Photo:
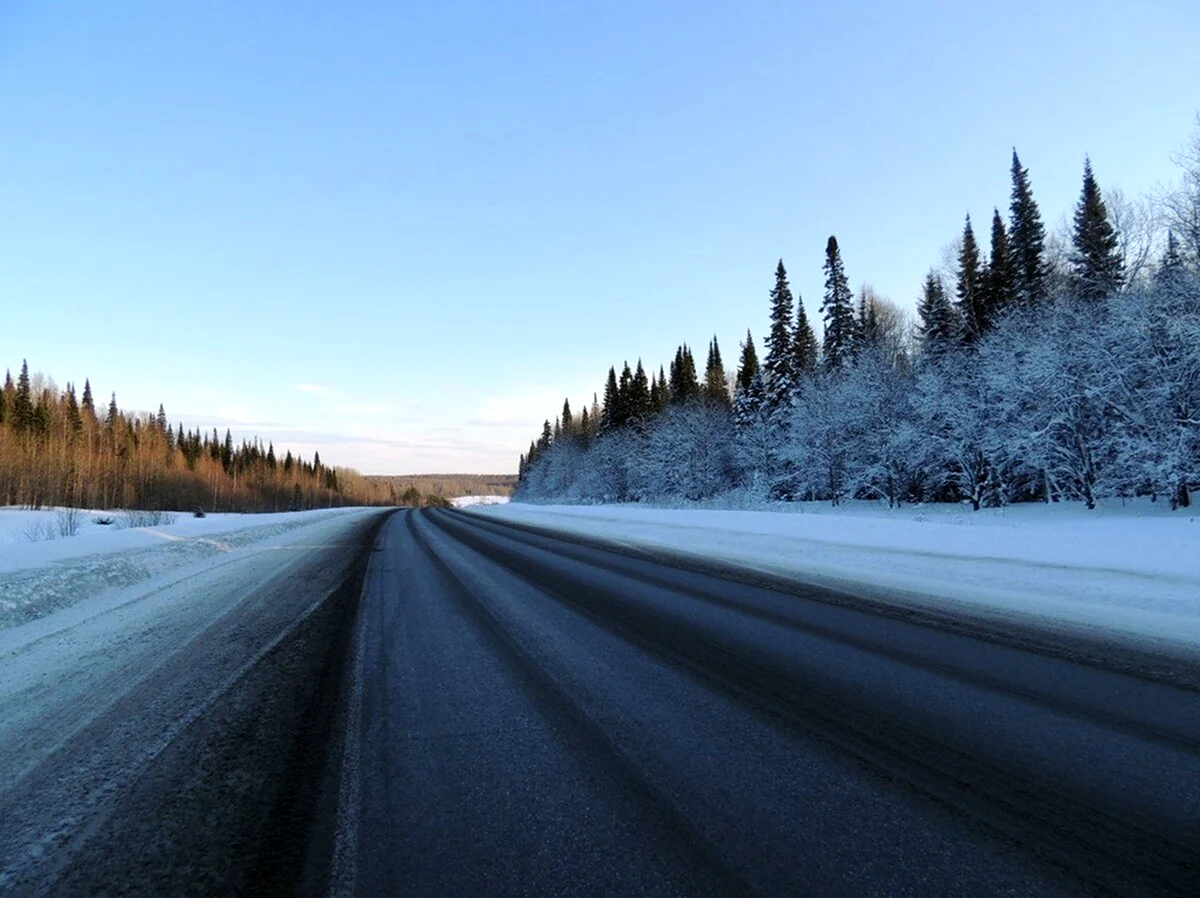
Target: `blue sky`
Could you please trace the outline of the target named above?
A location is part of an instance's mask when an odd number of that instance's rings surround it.
[[[601,387],[608,365],[641,357],[657,367],[684,340],[701,349],[715,332],[731,365],[747,326],[761,339],[775,260],[782,256],[815,321],[825,239],[837,234],[850,278],[911,307],[923,276],[970,211],[984,232],[993,206],[1007,207],[1009,152],[1017,146],[1048,224],[1054,225],[1075,203],[1085,152],[1102,184],[1136,196],[1177,178],[1170,156],[1188,141],[1200,102],[1200,6],[1192,1],[1004,3],[535,2],[68,2],[3,2],[0,17],[0,360],[117,393],[124,408],[166,408],[173,421],[233,428],[370,472],[515,471],[517,455],[567,394],[575,406]]]

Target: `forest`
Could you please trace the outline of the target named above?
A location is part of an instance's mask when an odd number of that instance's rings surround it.
[[[1179,156],[1180,183],[1134,201],[1115,189],[1104,194],[1087,159],[1073,219],[1049,234],[1033,194],[1030,173],[1013,150],[1007,221],[996,208],[983,246],[968,215],[943,264],[930,269],[921,286],[916,321],[867,286],[852,291],[837,237],[829,237],[825,250],[821,340],[792,292],[782,259],[775,270],[762,360],[749,331],[741,345],[736,370],[727,370],[716,337],[709,343],[702,372],[690,347],[680,345],[668,367],[648,374],[642,362],[609,370],[602,396],[575,415],[568,401],[519,459],[519,500],[578,502],[826,500],[869,499],[889,502],[965,502],[975,509],[1021,502],[1081,501],[1092,509],[1100,499],[1142,496],[1186,508],[1200,485],[1200,129]]]
[[[15,382],[9,370],[0,394],[0,505],[80,507],[84,508],[248,512],[300,510],[347,505],[393,504],[395,499],[384,484],[373,483],[352,469],[325,465],[317,452],[309,461],[287,451],[280,457],[272,443],[264,447],[258,439],[235,444],[228,429],[222,439],[218,432],[185,431],[181,423],[172,428],[161,405],[156,415],[126,413],[119,408],[114,393],[106,409],[97,409],[89,380],[79,396],[73,383],[61,389],[41,374],[32,374],[24,361]]]

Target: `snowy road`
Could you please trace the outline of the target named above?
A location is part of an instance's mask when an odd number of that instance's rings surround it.
[[[0,631],[0,895],[229,894],[240,890],[287,891],[301,874],[309,838],[320,839],[319,774],[340,733],[334,713],[349,632],[379,511],[321,516],[274,539],[224,551],[106,598],[75,603],[23,626]]]
[[[1025,645],[1011,626],[1000,636],[879,605],[870,610],[821,587],[750,582],[552,536],[464,512],[403,510],[386,519],[372,511],[325,518],[149,582],[125,602],[82,602],[0,633],[0,894],[669,895],[913,895],[1200,894],[1200,696],[1195,669],[1146,664],[1145,653],[1071,644],[1090,664]]]
[[[792,595],[561,540],[458,512],[405,512],[390,518],[371,561],[357,630],[330,889],[335,894],[762,894],[779,895],[1200,894],[1200,692],[1024,649],[1010,631],[1002,641],[855,609],[808,586]]]

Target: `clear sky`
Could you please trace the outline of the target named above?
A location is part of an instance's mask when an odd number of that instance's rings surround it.
[[[970,211],[984,233],[994,204],[1007,210],[1010,149],[1018,148],[1049,226],[1074,206],[1086,152],[1101,183],[1137,196],[1177,177],[1170,156],[1188,141],[1200,102],[1200,5],[1195,0],[947,2],[714,2],[674,0],[359,2],[0,1],[0,365],[30,365],[141,410],[165,404],[171,419],[260,436],[370,473],[515,471],[517,455],[569,394],[574,407],[601,387],[608,365],[640,357],[657,367],[685,340],[701,354],[715,332],[731,365],[747,326],[761,340],[775,261],[782,256],[815,322],[825,240],[836,233],[850,278],[911,307],[923,276]]]

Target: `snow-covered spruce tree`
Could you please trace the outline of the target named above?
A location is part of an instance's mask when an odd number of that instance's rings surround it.
[[[775,283],[770,292],[770,328],[766,339],[767,353],[763,366],[763,377],[765,388],[764,402],[769,415],[774,415],[786,408],[791,398],[794,383],[793,372],[792,330],[793,298],[783,260],[779,259],[775,275]]]
[[[824,342],[822,354],[824,365],[827,370],[839,370],[852,359],[856,326],[852,295],[836,237],[831,235],[827,242],[824,267],[825,277],[825,290],[821,308],[824,324]]]
[[[705,380],[702,392],[703,399],[706,404],[728,408],[732,405],[729,392],[724,365],[716,335],[715,334],[709,346],[705,372]]]
[[[1012,154],[1009,241],[1012,255],[1015,293],[1017,301],[1021,306],[1030,307],[1040,304],[1047,296],[1047,270],[1045,258],[1045,231],[1037,204],[1033,198],[1027,169],[1023,168],[1015,149]]]
[[[808,319],[801,297],[797,294],[795,298],[796,308],[796,324],[792,337],[793,359],[792,373],[796,386],[803,379],[812,375],[816,370],[819,362],[820,348],[814,331]]]
[[[988,262],[982,273],[982,305],[988,325],[993,324],[1017,307],[1014,267],[1007,231],[998,209],[994,209],[991,231],[990,253]]]
[[[1074,295],[1086,300],[1094,301],[1116,293],[1120,288],[1124,280],[1123,262],[1119,247],[1119,238],[1110,221],[1108,211],[1093,172],[1089,159],[1085,158],[1082,191],[1074,216],[1072,267],[1073,271],[1072,285]]]
[[[983,282],[978,246],[968,213],[965,222],[958,257],[956,293],[959,316],[963,323],[962,333],[963,341],[969,344],[978,342],[988,330],[989,324],[987,311],[984,307]]]
[[[656,413],[654,407],[647,377],[640,357],[630,382],[627,400],[627,423],[636,428],[643,428],[648,426]]]
[[[675,358],[671,364],[669,387],[670,404],[683,404],[699,397],[701,390],[693,355],[688,345],[684,344],[677,349]]]
[[[936,358],[953,349],[960,341],[960,319],[946,292],[941,277],[931,270],[927,275],[922,288],[922,295],[918,305],[920,349],[926,358]]]

